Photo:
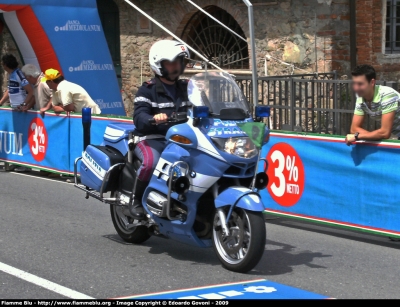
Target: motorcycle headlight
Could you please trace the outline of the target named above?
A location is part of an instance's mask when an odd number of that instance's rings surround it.
[[[247,158],[249,159],[257,155],[258,155],[258,150],[250,139],[249,137],[234,137],[230,138],[211,138],[213,142],[219,149],[231,154],[238,156],[242,158]]]

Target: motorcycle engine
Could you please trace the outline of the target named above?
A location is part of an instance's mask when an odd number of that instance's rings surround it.
[[[167,205],[168,201],[167,196],[161,193],[155,192],[157,191],[154,191],[150,192],[147,198],[146,203],[148,210],[158,217],[165,218],[167,217]],[[179,214],[187,215],[187,210],[184,208],[182,208],[182,204],[180,204],[177,202],[172,200],[171,206],[171,216],[175,216]]]
[[[154,191],[153,191],[151,192],[150,192],[147,198],[146,205],[150,212],[159,217],[167,217],[166,208],[167,202],[168,202],[167,198],[163,195]]]

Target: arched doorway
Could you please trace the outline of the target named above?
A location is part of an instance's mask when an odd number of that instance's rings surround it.
[[[120,34],[119,13],[119,9],[116,3],[112,0],[97,0],[97,4],[99,15],[102,25],[105,36],[111,55],[113,61],[119,84],[120,88],[122,87],[121,70],[121,63],[120,40]]]
[[[181,38],[211,61],[224,69],[249,69],[249,55],[248,44],[215,21],[201,11],[193,15],[182,32]],[[203,9],[242,37],[246,37],[244,33],[237,21],[226,11],[216,6],[209,6]],[[192,53],[192,59],[196,59],[196,55]]]

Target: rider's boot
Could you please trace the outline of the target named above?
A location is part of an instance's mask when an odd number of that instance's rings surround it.
[[[138,179],[137,178],[136,187],[134,193],[134,198],[132,202],[129,206],[129,211],[131,216],[136,219],[140,220],[145,218],[144,207],[143,209],[142,202],[142,198],[145,190],[148,184],[148,182],[144,182]]]

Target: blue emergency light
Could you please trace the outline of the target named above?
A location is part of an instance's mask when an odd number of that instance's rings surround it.
[[[206,106],[194,106],[193,109],[193,118],[207,118],[209,115],[209,108]]]
[[[270,107],[268,106],[256,106],[255,109],[255,116],[261,118],[269,117],[270,115]]]

